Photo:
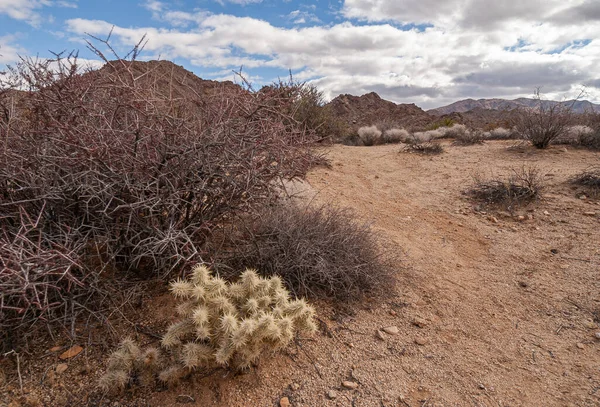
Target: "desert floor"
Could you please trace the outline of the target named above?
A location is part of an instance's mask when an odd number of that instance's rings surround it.
[[[399,254],[397,286],[387,288],[389,294],[339,312],[325,304],[316,304],[322,331],[313,337],[300,339],[281,354],[262,360],[256,369],[239,376],[221,370],[194,375],[175,389],[156,391],[133,389],[118,397],[103,396],[95,386],[103,369],[107,351],[114,343],[103,327],[94,328],[76,344],[59,339],[45,341],[30,353],[20,355],[21,390],[14,354],[4,358],[0,383],[0,406],[68,405],[153,406],[187,405],[206,406],[278,406],[282,397],[287,397],[293,406],[430,406],[600,406],[600,340],[596,338],[600,320],[600,198],[581,197],[582,191],[570,186],[568,178],[592,165],[600,165],[600,154],[556,145],[542,152],[531,148],[508,148],[515,142],[493,141],[478,146],[458,147],[445,142],[446,152],[438,156],[423,156],[402,152],[400,144],[372,147],[333,146],[326,149],[333,167],[313,170],[304,184],[295,187],[310,199],[354,209],[361,218],[371,223]],[[511,213],[479,207],[463,194],[477,174],[483,178],[508,176],[512,169],[535,165],[542,172],[546,188],[541,200]],[[172,300],[164,291],[157,296],[149,289],[139,307],[122,310],[130,320],[159,334],[172,317]],[[60,361],[58,354],[74,345],[82,345],[83,351],[76,357]],[[379,328],[398,326],[399,333],[376,335]],[[137,339],[149,344],[157,339],[138,330]],[[342,381],[356,382],[357,389],[344,388]],[[56,373],[58,364],[66,364],[65,372]]]

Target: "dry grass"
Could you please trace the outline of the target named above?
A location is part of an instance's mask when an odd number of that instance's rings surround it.
[[[593,196],[600,196],[600,167],[592,167],[578,174],[571,178],[570,182],[574,185],[581,186],[586,189],[587,193]]]
[[[440,143],[432,142],[418,142],[416,143],[412,143],[405,146],[403,150],[404,152],[421,154],[424,155],[436,155],[441,154],[445,151],[443,147]]]
[[[539,170],[534,167],[526,168],[524,167],[519,170],[512,170],[512,174],[505,179],[500,179],[496,178],[488,180],[476,179],[474,184],[466,193],[475,199],[487,205],[504,207],[508,209],[512,209],[518,206],[530,203],[540,197],[543,189],[543,183]]]

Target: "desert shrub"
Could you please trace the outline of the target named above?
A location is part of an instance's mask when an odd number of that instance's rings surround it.
[[[485,139],[485,135],[483,131],[479,130],[472,130],[468,131],[462,132],[457,133],[452,144],[455,145],[465,146],[479,144],[483,144]]]
[[[444,149],[442,145],[438,142],[414,142],[406,145],[403,150],[404,152],[415,153],[425,155],[437,155],[443,153]]]
[[[410,135],[408,131],[404,129],[392,128],[387,130],[383,134],[383,142],[387,144],[403,142],[409,139]]]
[[[497,127],[486,132],[486,139],[493,140],[505,140],[519,138],[519,132],[514,129],[508,129],[501,127]]]
[[[433,140],[443,138],[445,134],[444,128],[440,128],[436,130],[430,130],[423,132],[417,132],[413,133],[411,137],[404,141],[406,142],[404,143],[411,144],[429,142]]]
[[[153,65],[120,59],[108,61],[100,71],[80,72],[75,57],[59,58],[55,61],[25,59],[13,68],[0,89],[21,88],[17,104],[9,91],[0,94],[0,145],[0,331],[14,333],[19,326],[52,321],[62,315],[61,322],[70,325],[69,314],[93,308],[91,302],[99,295],[98,281],[109,282],[103,277],[118,271],[122,275],[155,273],[162,277],[199,258],[199,251],[211,229],[238,213],[251,211],[278,197],[277,180],[302,176],[319,159],[308,149],[318,137],[286,113],[295,100],[280,92],[253,92],[240,86],[220,87],[213,93],[203,93],[191,82]]]
[[[577,145],[593,150],[600,150],[600,129],[597,129],[590,133],[581,134],[578,140]]]
[[[438,129],[443,133],[443,138],[451,138],[458,139],[467,137],[469,132],[466,126],[461,124],[455,124],[450,127],[443,127]]]
[[[220,273],[225,276],[234,276],[241,264],[254,268],[266,276],[279,275],[294,295],[322,299],[334,299],[338,302],[345,303],[361,299],[366,294],[373,293],[389,285],[393,274],[391,253],[384,250],[378,237],[368,224],[358,221],[350,210],[326,206],[315,206],[301,207],[292,203],[267,210],[247,225],[243,231],[227,233],[226,242],[214,261]]]
[[[149,348],[143,351],[132,340],[126,339],[109,358],[107,371],[99,383],[106,390],[123,389],[133,380],[142,385],[151,385],[159,381],[168,385],[176,385],[180,379],[196,370],[212,368],[216,366],[240,370],[249,368],[265,353],[283,349],[292,341],[297,332],[302,331],[312,333],[316,331],[313,308],[302,299],[292,299],[279,277],[262,278],[253,270],[247,270],[241,274],[238,282],[231,284],[217,276],[213,276],[206,266],[196,266],[188,279],[175,281],[171,285],[172,294],[182,302],[175,308],[181,320],[172,324],[162,338],[161,349]]]
[[[456,124],[454,120],[450,117],[446,117],[442,119],[429,125],[425,130],[436,130],[440,128],[449,127],[450,127]]]
[[[534,167],[526,168],[524,167],[519,170],[512,170],[511,175],[505,179],[497,179],[483,180],[476,178],[474,185],[466,192],[474,199],[488,205],[498,205],[511,209],[516,206],[529,203],[539,198],[543,189],[543,179],[538,170]]]
[[[273,93],[278,94],[283,98],[291,101],[284,110],[280,106],[280,113],[288,116],[293,119],[288,123],[300,127],[307,133],[311,133],[315,135],[317,141],[325,141],[330,142],[343,139],[350,131],[347,125],[339,118],[334,115],[330,106],[326,104],[322,91],[312,84],[304,82],[296,82],[291,75],[288,81],[279,81],[274,84],[263,87],[260,92],[265,93]]]
[[[580,186],[585,188],[588,194],[592,196],[600,196],[600,167],[592,167],[576,175],[569,180],[574,185]]]
[[[542,149],[547,148],[551,142],[564,135],[571,124],[573,120],[573,112],[570,106],[560,103],[542,100],[539,90],[535,92],[536,104],[535,108],[523,108],[518,110],[513,120],[517,130],[524,139],[529,141],[534,147]]]
[[[358,129],[358,134],[359,138],[364,146],[371,146],[381,144],[382,140],[382,132],[375,126],[365,126]]]

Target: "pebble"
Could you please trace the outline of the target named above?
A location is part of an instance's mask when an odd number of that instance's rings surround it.
[[[350,381],[343,381],[342,384],[342,386],[348,389],[357,389],[359,385],[358,384],[358,383]]]
[[[383,330],[385,332],[388,334],[393,335],[397,335],[399,332],[399,330],[397,326],[390,326],[388,327],[384,327]]]
[[[585,200],[587,199],[586,195],[580,195],[578,198],[581,200]]]
[[[590,211],[588,212],[587,212],[582,213],[586,216],[596,216],[596,212],[592,212]]]
[[[596,339],[600,340],[600,332],[596,332],[595,335]]]
[[[376,333],[376,337],[379,339],[384,340],[386,339],[384,334],[381,330],[377,330]]]
[[[328,398],[333,400],[333,399],[337,398],[338,394],[337,391],[333,390],[329,390],[327,394]]]
[[[57,374],[61,374],[65,372],[67,370],[68,366],[69,365],[62,363],[64,364],[58,364],[55,369],[55,370]]]
[[[497,218],[494,216],[489,216],[488,218],[491,222],[496,223],[498,223],[499,222]]]
[[[288,397],[282,397],[279,402],[279,406],[282,407],[290,407],[291,405],[291,404]]]
[[[301,386],[299,386],[301,385],[297,383],[294,383],[290,384],[290,386],[291,390],[295,391],[299,390]]]
[[[548,216],[551,214],[546,210],[544,210],[543,213],[544,215]]]
[[[581,349],[585,349],[583,348],[585,347],[583,343],[578,343],[576,344],[577,348]]]
[[[396,316],[397,314],[397,312],[393,310],[390,310],[389,313],[391,316]]]
[[[585,322],[585,326],[589,329],[595,329],[597,328],[597,324],[590,320],[588,320]]]
[[[423,320],[425,319],[419,318],[417,317],[412,320],[412,324],[420,328],[422,328],[426,326],[427,325],[427,321]]]
[[[522,222],[526,219],[525,216],[521,215],[520,214],[517,218],[518,221],[521,222]]]
[[[428,340],[424,338],[416,338],[415,341],[416,344],[422,346],[426,345],[428,342]]]

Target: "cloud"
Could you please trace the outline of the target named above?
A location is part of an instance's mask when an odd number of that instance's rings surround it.
[[[585,23],[577,18],[568,21],[556,14],[579,16],[589,5],[584,1],[560,2],[553,0],[524,2],[509,0],[492,4],[481,0],[439,2],[431,0],[346,0],[341,10],[342,15],[351,20],[328,25],[299,26],[284,28],[260,19],[199,11],[173,11],[164,3],[149,0],[145,6],[167,25],[163,28],[149,27],[114,27],[113,38],[120,47],[131,47],[146,33],[149,41],[146,49],[151,57],[160,56],[167,59],[183,58],[198,66],[226,70],[244,65],[251,75],[260,75],[258,68],[293,69],[296,78],[318,84],[331,98],[340,93],[363,93],[375,91],[395,102],[413,102],[432,108],[443,100],[454,101],[465,97],[507,96],[512,97],[529,96],[536,87],[543,86],[545,91],[557,95],[577,88],[582,84],[597,84],[597,67],[600,61],[600,24]],[[113,27],[109,21],[73,19],[66,22],[68,31],[78,36],[85,32],[103,36]],[[286,16],[293,21],[311,16],[302,8]]]
[[[11,64],[19,60],[19,54],[23,53],[23,50],[21,48],[14,44],[14,36],[2,36],[0,39],[0,70],[3,65]]]
[[[0,15],[4,14],[13,19],[25,21],[31,25],[36,27],[40,26],[44,19],[40,11],[43,7],[60,7],[77,8],[77,4],[73,1],[57,0],[59,1],[45,0],[0,0]],[[52,17],[46,17],[49,19]]]

